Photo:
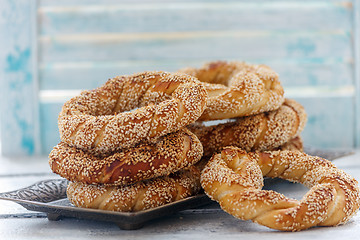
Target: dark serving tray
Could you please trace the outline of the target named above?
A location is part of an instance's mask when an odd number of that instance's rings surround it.
[[[184,199],[155,208],[137,212],[118,212],[94,209],[74,207],[67,198],[66,191],[68,181],[64,179],[52,179],[38,182],[28,187],[9,192],[0,193],[0,199],[14,201],[29,210],[47,213],[48,220],[58,220],[62,217],[73,217],[81,219],[87,219],[114,222],[122,229],[131,230],[141,228],[147,221],[174,213],[182,210],[199,207],[210,203],[211,201],[205,194],[201,194]]]

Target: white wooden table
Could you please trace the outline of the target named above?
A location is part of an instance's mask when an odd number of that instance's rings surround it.
[[[281,232],[275,231],[248,221],[242,221],[235,218],[222,211],[215,202],[201,209],[186,210],[167,217],[161,218],[148,223],[142,228],[138,230],[120,230],[116,224],[98,221],[82,220],[71,218],[63,218],[58,221],[49,221],[44,213],[32,212],[13,202],[0,200],[0,239],[105,239],[187,239],[204,239],[208,238],[231,239],[257,239],[261,238],[272,239],[323,239],[327,238],[336,239],[359,239],[360,229],[360,214],[355,215],[347,224],[336,227],[322,227],[294,233]],[[18,159],[0,158],[0,192],[15,190],[45,179],[60,178],[51,172],[47,164],[47,158],[24,158]],[[356,150],[354,154],[334,160],[337,166],[360,180],[360,150]],[[293,184],[282,181],[271,180],[267,188],[273,189],[291,197],[300,198],[308,190],[300,184]]]

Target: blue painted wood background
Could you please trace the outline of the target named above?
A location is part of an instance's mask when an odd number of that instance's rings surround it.
[[[82,0],[78,1],[66,0],[57,1],[45,0],[0,0],[0,34],[2,44],[0,48],[1,105],[1,139],[3,155],[22,155],[47,154],[59,140],[57,125],[57,117],[63,103],[82,89],[89,89],[97,87],[113,76],[148,70],[159,70],[172,71],[185,66],[199,66],[210,60],[242,60],[253,63],[263,63],[269,65],[279,73],[287,97],[294,98],[304,105],[309,115],[308,123],[302,135],[306,145],[324,148],[351,148],[360,146],[360,125],[358,119],[360,115],[359,32],[359,0],[347,1],[342,0],[288,1],[274,0],[270,1],[260,0],[253,1],[187,0],[135,0]]]

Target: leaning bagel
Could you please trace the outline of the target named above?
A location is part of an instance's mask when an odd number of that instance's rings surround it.
[[[169,176],[160,177],[149,180],[141,181],[131,185],[121,187],[121,186],[88,185],[83,183],[75,182],[70,182],[67,189],[67,194],[69,201],[78,207],[99,209],[112,211],[133,212],[157,207],[168,203],[177,201],[196,194],[200,189],[200,172],[193,166],[186,170],[182,170]]]
[[[205,108],[207,93],[202,84],[193,77],[183,74],[177,74],[162,72],[145,72],[129,76],[116,77],[107,81],[103,86],[91,91],[84,91],[78,96],[65,103],[59,116],[58,123],[61,140],[69,145],[88,151],[93,154],[104,154],[123,148],[130,147],[143,140],[153,140],[168,133],[176,131],[198,119]]]
[[[248,151],[253,151],[257,150],[261,151],[270,150],[277,148],[299,135],[306,123],[307,117],[306,113],[303,107],[294,100],[287,99],[279,109],[273,111],[245,117],[239,118],[232,122],[225,123],[211,126],[207,126],[197,123],[189,126],[189,129],[197,135],[204,147],[204,155],[210,156],[218,152],[225,146],[235,146]]]
[[[329,161],[318,157],[314,157],[298,151],[278,151],[258,153],[248,153],[235,147],[226,147],[220,154],[214,155],[205,167],[201,175],[201,184],[207,195],[219,202],[222,209],[236,217],[245,220],[250,220],[270,228],[286,231],[297,231],[316,226],[333,226],[345,223],[359,210],[360,200],[358,182],[352,177],[336,167]],[[303,184],[310,188],[309,192],[305,195],[301,201],[290,199],[283,195],[273,191],[261,190],[263,183],[263,176],[275,178],[276,177]]]
[[[178,71],[188,74],[197,78],[204,83],[209,95],[207,102],[207,107],[202,115],[199,119],[200,121],[223,119],[247,116],[263,112],[271,111],[277,109],[284,102],[284,91],[278,79],[278,74],[265,65],[252,65],[241,62],[230,62],[219,61],[207,63],[199,69],[193,68],[185,68]]]
[[[285,151],[283,150],[295,151],[299,151],[303,152],[304,151],[303,142],[302,138],[300,136],[296,136],[296,137],[287,142],[279,147],[270,150],[278,150]]]
[[[156,143],[141,143],[132,148],[122,150],[105,157],[98,157],[62,142],[55,146],[49,155],[49,164],[53,172],[71,181],[75,181],[90,184],[105,184],[120,185],[131,184],[143,180],[167,175],[194,164],[199,161],[203,153],[202,145],[196,136],[187,129],[183,129],[173,133],[161,137]]]
[[[268,149],[265,151],[286,151],[284,150],[293,151],[298,151],[302,152],[304,151],[303,146],[303,141],[301,137],[299,136],[297,136],[279,147],[277,147],[273,149]],[[202,155],[204,156],[194,165],[201,171],[202,171],[209,160],[211,159],[212,155],[210,156],[206,154]]]

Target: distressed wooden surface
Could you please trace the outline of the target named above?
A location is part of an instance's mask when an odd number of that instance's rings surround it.
[[[306,145],[319,148],[335,148],[339,149],[344,148],[352,148],[353,142],[355,137],[354,126],[355,125],[354,121],[355,117],[353,112],[354,104],[352,97],[335,96],[330,98],[328,97],[308,96],[310,97],[296,97],[294,98],[304,106],[307,111],[308,117],[308,122],[302,134],[305,146]],[[47,104],[42,104],[40,108],[42,127],[48,130],[42,132],[42,142],[43,148],[50,152],[54,145],[60,141],[58,134],[53,134],[58,132],[57,121],[57,117],[62,105],[57,103],[49,103]],[[335,140],[334,136],[339,136]]]
[[[5,35],[1,36],[0,59],[0,88],[1,102],[0,106],[1,110],[1,141],[3,154],[8,155],[26,155],[39,154],[40,147],[39,140],[38,98],[37,66],[36,55],[37,57],[36,40],[34,35],[35,29],[34,23],[36,16],[36,10],[35,1],[22,0],[18,1],[0,0],[0,33]]]
[[[291,33],[258,33],[214,32],[194,34],[192,33],[188,34],[184,33],[172,34],[142,34],[118,35],[106,34],[98,36],[91,35],[85,36],[73,36],[45,37],[40,39],[41,47],[41,51],[39,55],[40,62],[73,61],[121,61],[134,59],[149,60],[174,60],[178,59],[182,60],[201,59],[201,60],[222,58],[231,59],[246,59],[249,61],[254,61],[254,59],[267,59],[309,57],[310,54],[313,57],[340,58],[348,58],[352,57],[351,45],[351,36],[345,32],[337,32],[326,34],[296,31]]]
[[[111,223],[70,218],[64,218],[59,221],[49,221],[44,213],[28,211],[19,205],[8,201],[0,200],[0,233],[1,239],[34,239],[38,240],[51,238],[60,239],[82,239],[187,239],[204,239],[208,238],[231,239],[257,239],[261,238],[270,239],[323,239],[327,238],[336,240],[345,239],[357,239],[360,233],[360,214],[355,215],[347,224],[336,227],[322,227],[294,233],[278,232],[252,222],[239,220],[222,211],[216,203],[205,206],[201,209],[190,209],[149,222],[141,229],[132,231],[120,230],[116,224]],[[50,173],[46,158],[30,159],[8,159],[0,158],[0,162],[4,162],[0,171],[0,192],[10,191],[29,186],[38,181],[58,177]],[[294,198],[299,199],[309,190],[302,185],[274,179],[269,179],[264,188],[274,190]],[[333,161],[336,166],[360,180],[360,164],[357,160],[360,156],[359,149],[355,154],[340,158]]]
[[[350,148],[355,147],[360,135],[358,122],[359,102],[359,52],[358,41],[359,0],[303,1],[298,0],[284,1],[212,1],[199,0],[195,1],[141,0],[137,1],[121,0],[83,0],[77,1],[63,0],[59,1],[39,0],[37,4],[37,49],[29,48],[37,54],[35,78],[33,93],[38,100],[28,101],[24,104],[31,113],[28,117],[39,116],[40,133],[34,136],[39,139],[30,142],[35,143],[32,151],[26,150],[26,146],[21,146],[19,153],[32,154],[41,148],[41,154],[47,154],[59,140],[56,120],[62,104],[81,89],[91,89],[101,85],[110,77],[148,70],[174,71],[185,66],[201,66],[204,62],[214,60],[235,60],[267,64],[280,74],[280,79],[286,91],[287,97],[294,98],[304,105],[309,115],[309,122],[303,134],[306,144],[327,148]],[[14,152],[19,145],[3,145],[4,151]],[[15,132],[3,127],[3,139]],[[25,130],[15,133],[20,136]],[[6,117],[5,122],[14,119]]]
[[[244,238],[250,240],[256,240],[260,238],[266,238],[267,240],[310,239],[332,239],[336,240],[347,239],[358,239],[359,230],[359,222],[360,218],[357,214],[347,225],[331,228],[317,228],[312,230],[292,233],[285,233],[268,230],[260,226],[255,226],[248,222],[239,222],[239,220],[232,218],[225,213],[212,213],[214,212],[195,217],[186,213],[180,213],[168,218],[155,221],[141,231],[122,231],[114,224],[86,220],[68,219],[57,222],[48,221],[45,217],[33,218],[7,219],[1,221],[0,229],[5,239],[33,239],[38,240],[45,239],[49,239],[49,236],[57,236],[57,238],[63,240],[74,239],[74,235],[78,240],[97,239],[122,239],[126,240],[143,239],[154,239],[155,236],[157,240],[179,239],[187,239],[202,240],[206,238],[215,239],[234,239]]]
[[[351,22],[351,5],[347,3],[324,1],[305,2],[301,1],[197,1],[190,2],[178,1],[156,1],[130,4],[119,1],[108,4],[97,3],[85,5],[75,3],[70,6],[45,6],[41,8],[39,16],[42,23],[40,34],[45,35],[72,33],[98,33],[121,32],[171,32],[196,31],[248,30],[301,30],[308,25],[307,29],[324,31],[336,29],[345,29],[350,30]],[[268,24],[263,24],[265,19]]]
[[[354,82],[356,90],[355,99],[356,106],[355,111],[356,116],[355,123],[356,123],[355,128],[356,135],[355,142],[355,146],[359,147],[360,145],[360,9],[360,0],[355,0],[354,5],[354,6],[356,10],[354,13],[353,21],[354,31],[354,39],[355,37],[354,46]]]

